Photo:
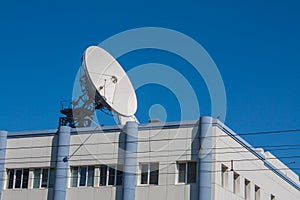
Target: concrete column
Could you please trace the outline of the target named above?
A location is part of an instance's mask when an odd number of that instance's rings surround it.
[[[127,122],[124,128],[124,132],[126,133],[126,141],[125,158],[123,171],[123,200],[135,200],[135,193],[137,178],[137,156],[138,134],[138,124],[135,122]]]
[[[7,131],[0,131],[0,200],[2,200],[2,193],[4,184],[5,164],[6,153],[7,137]]]
[[[200,141],[199,163],[199,168],[198,178],[199,182],[198,184],[199,200],[211,200],[212,198],[212,191],[211,193],[212,187],[212,175],[211,171],[213,170],[212,165],[212,150],[214,138],[212,137],[213,135],[212,126],[213,118],[211,117],[202,117],[201,116],[199,125],[200,133],[199,131]]]
[[[65,200],[66,198],[67,179],[68,177],[68,160],[70,144],[70,136],[71,128],[67,126],[62,126],[59,128],[58,135],[58,146],[57,153],[56,174],[55,181],[54,196],[54,200]]]

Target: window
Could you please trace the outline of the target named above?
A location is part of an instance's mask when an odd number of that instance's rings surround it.
[[[240,175],[235,172],[234,173],[234,182],[233,180],[234,187],[233,185],[234,192],[235,194],[239,194],[240,192]]]
[[[250,181],[246,179],[245,180],[245,186],[244,184],[245,188],[245,198],[246,200],[250,200]]]
[[[259,187],[255,185],[255,200],[260,200],[260,187]]]
[[[158,185],[159,179],[159,163],[143,163],[141,164],[140,165],[141,175],[141,179],[140,184],[144,185],[147,184],[154,185]]]
[[[79,174],[80,172],[79,186],[86,186],[87,174],[87,167],[80,167]]]
[[[116,172],[114,168],[113,167],[109,167],[108,173],[109,172],[108,178],[109,176],[108,181],[108,185],[114,185],[115,181],[115,172]]]
[[[99,177],[99,182],[95,183],[96,185],[99,184],[99,186],[104,186],[111,185],[113,186],[122,185],[123,177],[122,167],[119,165],[113,165],[109,166],[105,165],[102,165],[98,167],[92,166],[79,166],[71,167],[71,174],[70,187],[83,187],[87,186],[92,187],[94,186],[94,182],[95,176]],[[97,168],[97,173],[99,168],[99,173],[95,175],[95,168]]]
[[[141,184],[148,184],[148,170],[149,172],[148,168],[149,164],[142,164],[141,167]]]
[[[222,187],[223,187],[227,188],[228,186],[228,167],[222,164],[221,167],[221,181]]]
[[[123,171],[120,169],[118,169],[117,172],[116,185],[122,185],[123,179]]]
[[[271,194],[271,200],[276,200],[275,196]]]
[[[7,188],[9,189],[13,189],[20,188],[24,189],[28,188],[29,173],[29,169],[8,169],[7,171],[8,181]]]
[[[22,169],[18,169],[16,170],[15,171],[15,178],[16,176],[15,181],[15,188],[21,188],[22,176]]]
[[[78,167],[72,167],[71,170],[71,187],[75,187],[90,186],[94,186],[94,171],[95,167],[93,166],[82,166]]]
[[[94,172],[95,168],[93,166],[89,166],[91,167],[88,167],[88,175],[87,186],[94,186]]]
[[[115,186],[122,185],[123,177],[122,167],[119,165],[113,166],[101,165],[100,168],[100,178],[99,185],[101,186],[105,186],[110,185]]]
[[[106,186],[107,174],[107,166],[106,165],[102,165],[101,167],[100,165],[100,186]]]
[[[34,175],[33,188],[40,188],[40,183],[41,173],[41,169],[34,169]]]
[[[71,170],[71,187],[77,187],[78,181],[78,167],[73,167]]]
[[[54,169],[44,168],[35,168],[33,172],[34,177],[33,180],[33,188],[52,188],[54,184],[55,175],[55,171]]]
[[[12,189],[13,188],[14,176],[14,170],[13,169],[9,169],[8,171],[7,169],[8,179],[8,189]]]
[[[177,163],[178,175],[178,183],[186,183],[184,184],[196,183],[197,178],[197,163],[192,161],[188,162],[179,162]]]

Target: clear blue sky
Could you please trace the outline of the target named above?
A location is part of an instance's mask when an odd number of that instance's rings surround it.
[[[61,99],[70,99],[72,95],[73,82],[80,63],[80,59],[85,48],[90,45],[95,45],[109,37],[122,31],[134,28],[152,26],[170,28],[181,32],[193,38],[205,48],[218,66],[226,88],[227,98],[227,115],[226,124],[238,133],[261,131],[295,129],[300,129],[300,98],[299,91],[300,81],[299,76],[300,68],[300,2],[296,0],[284,1],[274,0],[245,2],[241,1],[151,1],[146,3],[139,1],[61,1],[54,0],[23,1],[0,1],[0,43],[1,73],[0,85],[1,97],[0,112],[0,129],[15,131],[57,128],[59,115],[59,103]],[[142,87],[137,93],[140,106],[137,115],[142,122],[146,122],[149,116],[145,113],[151,104],[164,104],[167,108],[174,105],[174,97],[163,88],[156,86]],[[182,63],[176,56],[156,51],[146,51],[130,54],[119,60],[126,70],[141,63],[155,62],[167,64]],[[244,137],[255,146],[274,144],[300,144],[300,132],[280,134],[250,136]],[[200,85],[196,86],[198,96],[207,100],[203,100],[201,115],[209,115],[209,97],[203,81],[199,80]],[[273,151],[277,155],[300,155],[300,150],[295,151]],[[174,110],[168,110],[168,121],[178,121],[178,116]],[[192,84],[197,85],[197,80],[190,70],[184,74],[191,80]],[[297,161],[289,167],[300,167],[300,159],[290,159],[283,162]],[[158,91],[163,95],[148,97]]]

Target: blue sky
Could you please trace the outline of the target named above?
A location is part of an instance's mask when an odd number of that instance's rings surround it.
[[[226,124],[238,133],[261,131],[296,129],[300,129],[300,98],[299,94],[300,40],[300,2],[295,0],[287,1],[270,0],[264,1],[183,1],[153,1],[149,2],[135,1],[52,1],[46,0],[11,1],[0,1],[0,44],[1,57],[0,80],[1,102],[0,128],[9,131],[18,131],[57,128],[58,123],[60,99],[71,99],[74,79],[80,63],[80,59],[85,48],[91,45],[96,45],[110,36],[129,29],[149,26],[169,28],[183,33],[193,38],[204,47],[216,63],[224,81],[227,97],[227,113]],[[120,58],[120,62],[127,71],[139,64],[155,62],[172,66],[187,77],[197,92],[201,108],[201,115],[210,115],[210,104],[207,89],[201,77],[195,76],[193,72],[183,60],[167,52],[146,50],[131,53]],[[137,115],[142,123],[147,121],[149,107],[153,104],[161,104],[165,106],[168,121],[177,121],[179,116],[175,97],[165,88],[154,84],[140,88],[137,92],[139,104]],[[279,134],[248,136],[244,138],[255,146],[275,144],[300,144],[299,132]],[[277,155],[300,155],[299,149],[292,151],[273,151]],[[290,159],[283,162],[297,162],[289,167],[300,167],[300,160]]]

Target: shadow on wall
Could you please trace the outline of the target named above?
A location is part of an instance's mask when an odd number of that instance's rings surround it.
[[[125,157],[126,143],[126,133],[123,131],[121,131],[119,135],[118,153],[118,161],[117,163],[123,166],[124,166]],[[123,185],[122,183],[121,186],[117,186],[116,189],[115,200],[122,200],[123,198],[123,189],[122,185]],[[122,182],[123,183],[123,179]],[[124,172],[123,173],[124,175]]]
[[[56,167],[57,157],[58,141],[58,131],[54,136],[52,140],[51,157],[51,162],[50,164],[51,168],[55,169]],[[52,188],[48,188],[47,200],[54,200],[54,184]],[[55,174],[53,175],[55,178]],[[55,172],[55,170],[53,171]]]
[[[191,142],[191,160],[196,161],[197,161],[197,172],[196,176],[197,176],[196,180],[196,184],[190,184],[190,200],[198,200],[199,198],[198,186],[199,182],[198,178],[199,168],[199,158],[200,142],[200,129],[199,124],[200,122],[198,121],[195,125],[192,131]]]

